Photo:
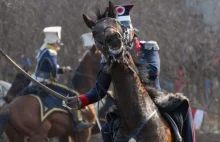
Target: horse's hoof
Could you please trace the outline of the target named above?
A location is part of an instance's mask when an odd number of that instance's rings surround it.
[[[132,138],[127,142],[135,142],[137,141],[133,138]]]

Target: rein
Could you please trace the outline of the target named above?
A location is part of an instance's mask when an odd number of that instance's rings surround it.
[[[96,78],[94,76],[88,75],[84,73],[78,72],[80,71],[75,71],[74,74],[78,74],[78,75],[86,77],[90,79],[94,79],[95,81]]]

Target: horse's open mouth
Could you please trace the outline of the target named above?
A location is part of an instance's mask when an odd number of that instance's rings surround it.
[[[121,53],[121,52],[123,48],[123,44],[121,40],[120,39],[117,39],[113,40],[113,42],[110,42],[109,50],[111,53],[112,54],[116,55]]]
[[[116,55],[121,53],[123,48],[122,45],[121,47],[111,48],[109,48],[110,53]]]

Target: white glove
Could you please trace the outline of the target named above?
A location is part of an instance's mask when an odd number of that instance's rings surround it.
[[[72,112],[74,112],[80,109],[81,109],[81,103],[80,99],[76,96],[74,97],[72,97],[68,99],[64,100],[63,101],[63,106],[67,108]]]
[[[65,67],[65,69],[66,72],[71,72],[72,70],[73,69],[69,66]]]

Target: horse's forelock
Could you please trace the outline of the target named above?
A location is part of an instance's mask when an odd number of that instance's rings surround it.
[[[108,12],[108,8],[105,9],[103,13],[100,8],[96,8],[96,11],[95,12],[97,20],[99,20],[107,17]]]
[[[107,6],[103,12],[102,11],[99,7],[97,7],[95,13],[98,21],[99,20],[107,17],[112,18],[116,18],[116,13],[117,13],[115,8],[116,6],[111,2],[110,1],[109,6],[108,8]]]

